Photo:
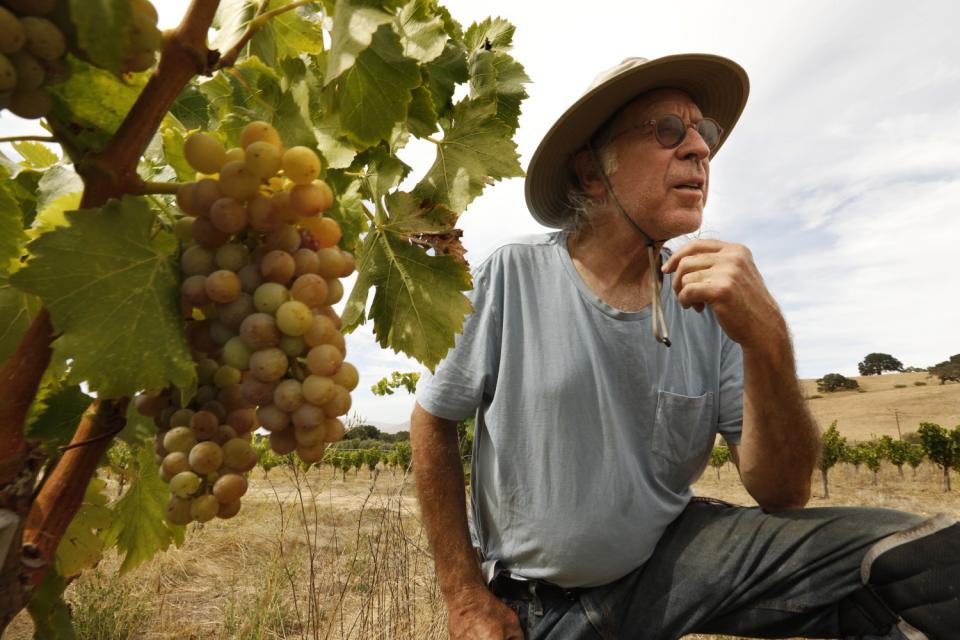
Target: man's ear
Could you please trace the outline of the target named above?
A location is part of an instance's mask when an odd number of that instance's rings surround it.
[[[580,184],[583,190],[591,199],[598,200],[602,200],[606,194],[606,189],[599,173],[598,160],[593,153],[588,148],[577,153],[574,159],[574,168]]]

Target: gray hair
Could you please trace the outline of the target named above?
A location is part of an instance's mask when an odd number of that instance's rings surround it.
[[[575,235],[591,222],[596,213],[608,205],[608,198],[606,194],[600,199],[594,198],[587,194],[582,185],[572,165],[567,173],[567,178],[565,186],[565,201],[570,214],[564,221],[563,229]],[[619,167],[617,151],[613,144],[605,144],[597,148],[596,153],[603,171],[608,177],[614,174]],[[571,158],[571,165],[575,162]]]

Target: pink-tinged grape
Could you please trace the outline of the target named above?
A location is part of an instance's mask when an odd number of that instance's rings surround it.
[[[207,297],[212,301],[217,303],[224,304],[235,301],[241,295],[241,283],[236,273],[223,269],[214,271],[214,272],[207,276],[205,282],[205,289]]]
[[[189,426],[190,422],[194,413],[193,409],[185,408],[176,409],[171,415],[170,422],[171,427],[185,426]],[[175,404],[179,404],[179,400],[174,400]]]
[[[309,327],[303,336],[307,345],[311,347],[315,347],[321,344],[328,344],[336,340],[336,336],[340,335],[338,330],[331,319],[325,315],[319,315],[315,314]],[[324,287],[326,286],[324,281]]]
[[[183,150],[185,159],[192,168],[203,174],[216,174],[226,162],[226,148],[217,138],[207,133],[199,132],[191,135],[185,140]]]
[[[308,230],[319,248],[331,248],[335,247],[342,237],[342,232],[338,223],[331,218],[322,217],[320,218],[309,218],[305,219],[300,222],[300,226]]]
[[[218,320],[215,320],[210,323],[210,337],[216,345],[221,346],[225,344],[230,339],[236,335],[236,331]]]
[[[214,414],[221,423],[224,421],[228,412],[225,405],[217,399],[211,399],[211,400],[204,402],[201,407],[201,411],[207,411]],[[224,386],[219,388],[220,390],[232,388],[231,386]],[[198,398],[196,402],[200,402]]]
[[[180,243],[187,243],[192,242],[192,227],[194,219],[190,217],[180,217],[174,224],[174,235]]]
[[[240,409],[230,412],[226,417],[226,422],[229,426],[233,427],[237,434],[242,435],[247,434],[254,430],[257,426],[256,417],[256,410],[252,408]]]
[[[196,183],[188,182],[177,187],[176,196],[177,206],[186,213],[191,216],[197,216],[201,215],[200,210],[196,207],[193,195]]]
[[[214,253],[202,247],[194,245],[187,248],[183,253],[181,257],[181,268],[183,275],[188,277],[196,275],[207,275],[211,273],[215,270],[215,260]]]
[[[200,217],[195,220],[191,229],[193,237],[197,244],[204,248],[213,249],[217,248],[225,244],[231,238],[229,234],[217,228],[208,218]]]
[[[219,179],[221,191],[227,196],[237,200],[246,201],[259,193],[259,179],[247,167],[244,161],[229,161],[224,164],[220,170]]]
[[[248,221],[250,228],[259,233],[269,233],[274,231],[281,225],[282,221],[278,212],[275,207],[275,203],[273,198],[261,194],[257,194],[248,202],[247,209]]]
[[[263,406],[272,402],[273,395],[277,382],[265,382],[258,380],[251,375],[246,375],[240,385],[240,389],[244,400],[249,404]]]
[[[188,458],[191,469],[198,475],[205,475],[215,471],[220,468],[223,463],[223,452],[220,446],[214,442],[204,441],[197,444],[189,451]]]
[[[240,135],[240,148],[245,149],[255,142],[263,141],[269,143],[278,148],[282,146],[282,142],[279,134],[273,126],[263,121],[253,121],[245,126]]]
[[[53,23],[46,19],[30,16],[20,18],[20,22],[24,31],[26,42],[25,47],[28,52],[37,58],[46,61],[53,61],[62,57],[66,51],[66,41],[62,33]]]
[[[220,504],[213,495],[202,495],[195,498],[191,501],[190,510],[191,516],[198,522],[208,522],[218,515]]]
[[[334,398],[335,392],[335,384],[332,378],[314,375],[310,375],[305,378],[302,384],[302,393],[304,398],[310,403],[318,406],[322,406]]]
[[[38,89],[43,85],[46,78],[46,71],[40,62],[33,56],[25,51],[17,51],[14,53],[6,52],[16,72],[16,85],[19,90],[34,90]],[[3,40],[2,29],[0,26],[0,40]]]
[[[215,359],[209,358],[203,358],[197,362],[197,372],[199,384],[204,385],[212,384],[213,376],[220,365]]]
[[[280,332],[276,325],[275,319],[272,315],[264,313],[254,313],[246,318],[241,324],[239,335],[253,351],[275,346],[280,342]]]
[[[223,197],[214,202],[209,211],[209,218],[213,225],[222,232],[233,235],[240,232],[247,227],[247,211],[243,204],[231,197]]]
[[[293,225],[299,222],[301,217],[299,213],[290,205],[290,192],[286,190],[273,193],[272,198],[274,204],[274,208],[280,221],[285,224]]]
[[[249,362],[252,351],[243,340],[240,336],[236,336],[227,341],[224,346],[221,358],[225,365],[227,365],[238,370],[246,370],[249,366]],[[241,382],[237,379],[237,383]]]
[[[204,216],[208,215],[214,203],[224,197],[218,181],[210,178],[203,178],[195,183],[190,196],[192,206],[199,212],[197,215]]]
[[[174,495],[181,498],[188,498],[196,492],[200,487],[201,481],[198,475],[191,471],[183,471],[173,476],[169,483],[169,488]]]
[[[225,364],[219,368],[214,377],[214,384],[216,388],[222,388],[233,385],[239,384],[241,381],[241,371],[237,368]]]
[[[290,207],[302,217],[313,216],[326,211],[332,206],[334,197],[328,184],[320,179],[308,184],[295,184],[290,191],[289,199]]]
[[[321,168],[320,160],[312,150],[303,146],[296,146],[287,150],[282,157],[282,166],[285,177],[295,184],[311,184],[319,175]]]
[[[289,361],[287,355],[279,349],[274,347],[256,351],[251,355],[249,365],[251,375],[259,380],[266,382],[276,381],[283,377],[289,366]]]
[[[312,308],[317,308],[323,305],[328,295],[328,287],[326,281],[320,276],[313,273],[306,273],[296,278],[291,287],[290,292],[294,300],[299,301]]]
[[[337,348],[342,354],[346,355],[346,350],[344,336],[338,330],[326,336],[324,340],[323,344],[328,344]]]
[[[254,307],[260,312],[274,314],[279,308],[279,307],[290,299],[290,292],[284,285],[274,282],[266,282],[258,287],[254,293],[253,298]]]
[[[207,276],[201,275],[193,275],[185,279],[181,284],[181,296],[186,302],[195,307],[201,307],[209,303],[210,301],[206,288],[206,284]]]
[[[344,293],[344,289],[340,280],[335,278],[327,280],[328,294],[324,305],[333,305],[342,300]]]
[[[282,335],[280,340],[279,347],[285,353],[291,357],[297,358],[307,351],[307,345],[301,336],[296,336]]]
[[[228,473],[220,477],[213,485],[212,494],[220,504],[225,504],[237,501],[246,493],[248,486],[246,478],[239,474],[233,473]]]
[[[233,385],[220,389],[218,392],[217,401],[223,405],[225,414],[235,410],[249,407],[250,403],[246,401],[242,393],[241,385]]]
[[[238,435],[234,429],[228,425],[219,425],[218,432],[214,440],[220,445],[222,446],[231,439],[236,438]]]
[[[253,297],[249,293],[241,292],[236,299],[229,303],[218,305],[217,309],[219,321],[231,328],[238,329],[245,318],[256,311],[253,301]]]
[[[292,256],[285,251],[279,250],[273,250],[266,254],[263,258],[260,264],[260,270],[265,280],[282,284],[290,283],[295,270],[295,263]]]
[[[270,433],[269,437],[271,449],[279,455],[284,455],[293,452],[296,448],[295,429],[288,429],[283,430]]]
[[[319,260],[314,250],[304,248],[300,248],[293,253],[295,264],[295,269],[294,276],[297,277],[306,274],[317,274],[319,267]]]
[[[220,424],[217,415],[209,411],[202,410],[195,413],[191,419],[190,428],[192,432],[198,441],[210,440],[217,434]]]
[[[277,325],[281,332],[287,335],[294,336],[300,336],[312,325],[313,314],[310,308],[302,302],[295,300],[284,302],[277,310],[276,316]]]
[[[339,417],[347,414],[352,404],[352,400],[349,392],[343,387],[336,385],[334,398],[327,403],[323,405],[323,410],[328,417]]]
[[[225,504],[221,504],[217,513],[217,517],[221,519],[229,519],[235,517],[241,509],[241,501],[237,499],[237,501]]]
[[[23,26],[17,16],[4,7],[0,7],[0,53],[5,54],[12,54],[22,49],[26,43],[26,33]],[[11,88],[17,83],[15,82],[4,90]]]
[[[322,408],[310,403],[304,403],[295,411],[291,415],[291,419],[295,428],[306,429],[310,429],[315,428],[323,423],[327,416]]]
[[[243,291],[249,294],[253,294],[263,281],[262,277],[259,271],[259,267],[255,264],[251,263],[241,268],[238,272],[238,277],[240,278]]]
[[[164,435],[163,442],[163,446],[166,451],[170,453],[177,452],[188,453],[197,444],[197,440],[190,428],[186,426],[177,426],[172,428]]]
[[[326,443],[322,441],[312,446],[307,446],[297,445],[296,452],[303,462],[310,464],[322,461],[326,450]]]
[[[339,277],[339,274],[345,270],[343,253],[335,247],[317,249],[316,253],[318,258],[318,269],[317,273],[326,279]]]
[[[268,179],[276,175],[279,171],[281,167],[281,156],[279,148],[275,145],[269,142],[263,141],[258,141],[252,143],[245,148],[245,163],[247,167],[254,175],[263,180]]]
[[[272,404],[268,404],[259,407],[257,410],[257,418],[260,425],[265,429],[272,432],[282,431],[287,428],[290,423],[290,415]]]
[[[223,464],[230,469],[239,470],[248,470],[256,465],[256,453],[249,441],[238,437],[235,437],[228,440],[223,446]]]
[[[308,353],[307,358],[307,363],[308,367],[313,374],[326,377],[331,377],[340,369],[343,360],[343,356],[341,352],[333,346],[326,344],[322,344],[312,348]]]
[[[182,472],[190,470],[188,460],[186,453],[179,451],[166,454],[161,463],[161,472],[167,476],[167,481]]]
[[[215,264],[221,269],[225,269],[236,273],[243,267],[251,263],[250,252],[244,245],[235,243],[229,243],[217,249],[215,256]]]
[[[343,259],[344,266],[337,276],[343,278],[350,276],[355,270],[356,266],[356,261],[354,255],[346,251],[341,250],[341,255]]]
[[[283,224],[266,236],[263,242],[263,246],[266,251],[280,250],[291,254],[297,250],[300,246],[301,238],[300,234],[296,227],[288,224]]]
[[[165,514],[166,520],[172,524],[181,526],[186,525],[193,521],[193,517],[190,511],[191,501],[186,499],[175,496],[171,496],[166,508]]]
[[[291,413],[300,407],[304,401],[304,396],[301,388],[301,384],[298,380],[292,379],[287,379],[280,382],[274,392],[273,401],[274,405],[286,412]]]
[[[357,387],[359,380],[359,373],[355,366],[347,362],[343,362],[338,372],[333,377],[333,381],[338,385],[345,388],[349,391],[353,390]]]
[[[338,331],[342,329],[342,321],[340,317],[336,312],[331,306],[326,306],[319,309],[320,313],[330,318],[333,322]]]
[[[327,442],[338,442],[342,440],[345,434],[345,428],[343,424],[339,419],[333,418],[328,418],[325,423],[325,435]]]
[[[152,417],[156,416],[169,404],[169,397],[166,393],[162,392],[144,392],[137,395],[134,400],[136,410],[141,416]]]
[[[325,441],[325,436],[324,421],[312,428],[306,428],[294,427],[294,435],[298,446],[305,447],[311,447]]]

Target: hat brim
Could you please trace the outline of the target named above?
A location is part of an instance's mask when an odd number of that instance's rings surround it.
[[[544,137],[531,159],[526,173],[525,192],[528,209],[538,222],[548,227],[561,228],[571,213],[566,202],[566,188],[573,154],[583,148],[595,131],[623,106],[642,93],[659,88],[675,88],[688,93],[704,115],[714,118],[724,131],[712,156],[722,145],[742,113],[749,91],[749,81],[744,69],[730,59],[708,54],[682,54],[655,59],[627,70],[589,90],[561,115]]]

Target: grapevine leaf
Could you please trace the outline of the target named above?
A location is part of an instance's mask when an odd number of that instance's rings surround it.
[[[411,0],[402,9],[396,20],[397,30],[400,34],[403,47],[403,54],[422,63],[427,63],[437,58],[443,51],[448,38],[442,17],[431,13],[431,3],[426,0]]]
[[[350,166],[357,154],[357,150],[341,137],[342,128],[338,114],[331,111],[315,124],[315,131],[318,148],[329,167],[335,169],[342,169]]]
[[[464,36],[462,27],[459,22],[454,19],[447,8],[439,5],[436,8],[437,13],[442,18],[446,32],[453,39],[457,41],[463,41]]]
[[[0,272],[0,362],[4,362],[16,349],[23,335],[42,306],[39,298],[21,291],[10,284],[8,274]]]
[[[0,273],[9,273],[11,268],[20,257],[22,245],[26,238],[22,224],[22,212],[20,206],[11,192],[7,184],[1,184],[0,189]]]
[[[376,247],[377,231],[372,231],[365,236],[362,243],[355,253],[357,260],[356,268],[357,278],[341,314],[344,332],[351,332],[367,320],[366,311],[369,294],[369,290],[375,285],[375,280],[379,277],[376,271],[378,266],[376,261],[377,255]]]
[[[184,537],[184,528],[170,524],[164,519],[170,491],[159,475],[159,470],[151,447],[140,447],[134,465],[134,479],[125,493],[112,507],[113,521],[107,533],[105,542],[109,546],[116,545],[120,553],[126,554],[119,570],[122,574],[151,559],[156,553],[169,547],[171,543],[182,544]]]
[[[472,24],[467,30],[464,36],[464,42],[471,51],[482,49],[493,49],[508,50],[512,48],[512,43],[515,27],[507,20],[498,17],[496,18],[488,18],[478,23]]]
[[[421,86],[414,89],[412,93],[412,100],[410,104],[407,124],[411,132],[416,136],[422,138],[430,135],[437,131],[438,125],[438,116],[431,92],[427,87]]]
[[[449,230],[455,225],[458,217],[456,213],[442,205],[436,205],[428,201],[418,201],[412,194],[400,191],[389,194],[385,199],[386,207],[389,213],[389,221],[384,228],[399,235],[409,236],[421,233],[433,233]]]
[[[34,590],[28,603],[27,608],[35,627],[34,638],[55,638],[59,640],[75,640],[76,636],[73,627],[69,608],[63,598],[63,593],[67,585],[66,581],[54,567],[50,567],[40,585]]]
[[[59,226],[67,226],[67,221],[65,215],[66,211],[73,210],[78,207],[82,196],[83,185],[82,181],[74,171],[62,165],[57,165],[45,172],[38,184],[37,207],[37,213],[32,226],[28,233],[32,240],[40,235]]]
[[[330,185],[336,193],[333,206],[324,215],[337,221],[341,228],[342,234],[340,246],[349,252],[355,252],[360,234],[367,230],[368,224],[360,188],[361,183],[359,179],[352,178],[345,180],[332,172],[327,178]]]
[[[413,357],[432,370],[454,344],[455,335],[461,331],[464,318],[473,308],[463,292],[471,288],[471,277],[467,265],[449,256],[430,256],[423,248],[412,245],[397,234],[384,230],[370,232],[361,255],[358,279],[343,315],[345,326],[352,328],[362,321],[369,286],[377,287],[369,313],[374,321],[374,334],[380,345]]]
[[[395,124],[406,119],[408,106],[411,100],[411,90],[421,82],[416,62],[403,57],[399,37],[386,25],[378,30],[373,37],[371,45],[357,56],[356,62],[337,82],[337,96],[343,127],[349,138],[358,144],[365,146],[373,145],[389,136]]]
[[[370,46],[375,32],[392,19],[392,14],[380,9],[380,4],[374,0],[337,0],[334,15],[330,49],[325,76],[325,83],[329,84],[354,65],[359,54]]]
[[[129,405],[126,417],[126,423],[124,427],[117,436],[118,440],[121,440],[131,447],[153,446],[153,439],[156,432],[156,427],[151,419],[141,415],[136,409],[135,403],[131,402]]]
[[[209,116],[210,102],[196,84],[189,84],[184,89],[171,107],[170,114],[188,130],[197,129],[208,130],[214,128],[209,126]]]
[[[15,150],[23,157],[25,166],[34,169],[46,169],[57,163],[59,159],[56,154],[43,144],[31,141],[20,141],[12,144]]]
[[[34,422],[28,426],[27,435],[30,439],[41,440],[48,452],[55,452],[58,447],[68,444],[72,438],[82,416],[94,399],[86,394],[77,386],[66,386],[57,390],[51,395],[44,398],[42,402],[42,411]],[[73,574],[64,573],[69,576]]]
[[[479,50],[473,57],[471,68],[471,78],[472,98],[491,98],[497,100],[497,117],[510,126],[512,133],[518,128],[521,102],[528,97],[524,85],[530,82],[521,64],[509,55],[500,51]]]
[[[485,185],[503,178],[524,175],[522,170],[510,127],[496,117],[496,103],[488,100],[463,100],[454,109],[452,125],[444,128],[445,136],[437,145],[437,156],[433,165],[413,192],[417,197],[446,205],[457,213],[463,212],[473,199],[480,195]]]
[[[210,48],[225,51],[241,38],[257,10],[261,0],[221,0],[214,18],[213,25],[216,29],[216,33],[210,44]]]
[[[123,66],[125,54],[125,42],[132,18],[131,4],[127,2],[117,2],[113,0],[70,0],[70,9],[71,19],[76,28],[77,45],[96,66],[109,70],[115,73],[120,73]],[[112,37],[103,37],[109,33]]]
[[[187,162],[184,155],[183,149],[186,136],[183,131],[172,125],[163,128],[161,132],[163,147],[163,156],[167,163],[174,169],[177,179],[182,182],[195,180],[196,172]]]
[[[452,107],[452,98],[457,84],[465,82],[469,79],[469,73],[465,48],[461,43],[454,40],[448,40],[441,56],[422,67],[436,111],[440,115],[447,113]]]
[[[28,170],[17,173],[12,179],[7,175],[2,175],[5,185],[19,204],[23,217],[23,227],[27,228],[33,223],[37,210],[37,198],[39,182],[46,172]]]
[[[411,167],[392,154],[381,145],[366,152],[364,159],[367,165],[364,179],[362,185],[362,190],[367,199],[379,202],[390,191],[397,187],[410,171]]]
[[[103,557],[105,531],[112,525],[113,513],[107,506],[107,497],[102,494],[107,484],[101,478],[93,477],[87,487],[83,501],[74,518],[70,523],[56,551],[56,560],[57,572],[68,578],[78,575],[81,571],[96,565]]]
[[[261,28],[256,32],[251,42],[251,51],[267,61],[276,64],[286,58],[297,58],[303,54],[315,55],[321,53],[324,49],[322,27],[323,14],[308,7],[300,7],[274,16]],[[265,9],[272,10],[289,4],[293,0],[271,0]]]
[[[55,358],[72,359],[70,381],[77,383],[84,381],[103,398],[130,395],[143,388],[161,388],[171,384],[190,391],[196,383],[196,374],[183,333],[176,301],[179,288],[177,271],[170,257],[175,248],[174,238],[164,231],[151,239],[153,216],[144,198],[125,197],[122,201],[110,201],[104,208],[67,213],[69,225],[44,234],[27,246],[33,257],[12,279],[17,287],[40,296],[51,314],[55,329],[62,335],[53,342]]]

